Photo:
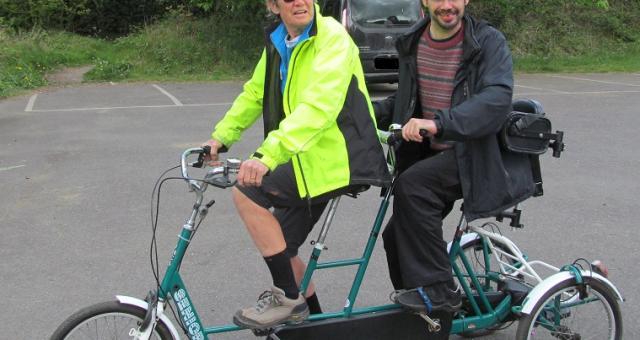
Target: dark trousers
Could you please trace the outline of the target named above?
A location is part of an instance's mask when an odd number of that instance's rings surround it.
[[[386,251],[391,280],[395,289],[408,289],[450,281],[453,277],[445,242],[443,238],[442,220],[448,213],[456,200],[462,198],[462,193],[454,149],[449,149],[417,162],[401,173],[396,182],[394,193],[393,214],[383,233],[384,247]]]

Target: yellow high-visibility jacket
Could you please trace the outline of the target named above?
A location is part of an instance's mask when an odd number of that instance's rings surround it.
[[[385,186],[391,183],[382,147],[377,137],[374,114],[366,87],[357,48],[343,27],[332,18],[320,16],[317,6],[308,39],[301,42],[293,50],[288,67],[286,86],[281,91],[280,66],[280,56],[268,37],[277,25],[267,29],[266,46],[250,80],[244,84],[244,89],[225,116],[215,127],[212,137],[229,147],[240,138],[243,131],[254,123],[262,113],[265,129],[265,139],[252,157],[257,158],[273,170],[279,165],[292,161],[300,197],[313,197],[349,185],[368,185]]]

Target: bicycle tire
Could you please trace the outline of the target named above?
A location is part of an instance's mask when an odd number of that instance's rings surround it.
[[[536,304],[531,313],[520,319],[515,339],[522,340],[553,339],[576,339],[621,340],[623,331],[621,313],[617,298],[610,288],[600,281],[590,277],[583,277],[587,295],[583,300],[579,295],[578,290],[579,286],[573,278],[560,282],[547,291]],[[577,327],[568,324],[572,321],[576,321],[580,316],[586,316],[586,320],[580,320],[581,324]],[[547,321],[543,313],[547,313],[546,318],[553,318],[553,321]],[[601,327],[607,324],[609,327]],[[604,329],[605,334],[601,334]],[[606,323],[602,324],[603,319]]]
[[[110,301],[89,306],[82,309],[72,315],[63,322],[56,330],[50,338],[52,340],[95,339],[131,339],[128,333],[131,328],[135,328],[142,323],[146,313],[145,309],[135,306],[124,304],[117,301]],[[174,340],[169,329],[160,319],[157,324],[150,338],[150,339],[169,340]]]

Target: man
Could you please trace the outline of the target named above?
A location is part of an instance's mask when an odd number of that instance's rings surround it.
[[[374,104],[379,127],[384,129],[392,123],[402,124],[402,136],[406,141],[398,150],[398,164],[400,172],[394,191],[393,216],[383,235],[392,282],[397,291],[396,302],[414,310],[424,310],[426,304],[431,303],[433,310],[455,311],[461,304],[460,290],[454,282],[443,234],[442,221],[457,199],[464,198],[464,214],[468,221],[493,215],[529,197],[534,190],[526,162],[521,162],[512,155],[502,154],[496,135],[510,111],[513,83],[511,55],[503,34],[487,24],[464,13],[469,0],[421,0],[429,15],[396,41],[400,62],[398,90],[395,95]],[[428,138],[421,137],[420,130],[428,131]]]
[[[312,0],[266,0],[266,6],[280,19],[267,32],[266,47],[252,77],[223,119],[216,125],[210,141],[212,161],[217,159],[217,154],[238,140],[242,132],[262,115],[265,131],[265,140],[249,160],[243,161],[237,176],[238,184],[233,191],[234,203],[251,236],[266,262],[273,279],[273,289],[261,295],[256,306],[238,311],[234,317],[234,323],[248,328],[261,329],[289,321],[302,321],[309,313],[309,308],[298,288],[306,266],[296,253],[330,199],[344,193],[357,191],[370,185],[387,186],[390,180],[382,148],[377,138],[375,121],[356,47],[342,26],[333,19],[322,17]],[[311,286],[307,300],[313,312],[321,312]],[[273,214],[267,209],[274,208]]]

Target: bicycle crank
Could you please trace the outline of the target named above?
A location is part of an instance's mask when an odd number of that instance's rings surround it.
[[[418,313],[419,316],[427,322],[428,326],[429,332],[434,333],[438,333],[441,329],[440,319],[434,319],[430,318],[427,314],[422,313]]]

